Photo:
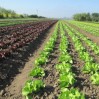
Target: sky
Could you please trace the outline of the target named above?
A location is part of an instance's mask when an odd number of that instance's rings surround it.
[[[0,0],[0,6],[4,8],[10,9],[16,11],[16,13],[23,14],[38,14],[38,15],[47,17],[52,18],[63,18],[65,17],[70,18],[76,13],[88,12],[92,13],[95,12],[99,12],[99,0]]]

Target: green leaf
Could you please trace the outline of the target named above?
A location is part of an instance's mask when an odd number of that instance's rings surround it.
[[[38,92],[41,88],[45,87],[44,82],[43,84],[42,80],[33,80],[35,81],[30,80],[26,82],[25,85],[22,90],[22,94],[23,96],[27,96],[33,92]]]
[[[59,81],[61,89],[63,87],[68,87],[74,84],[76,81],[74,77],[74,74],[71,72],[66,73],[68,72],[66,72],[62,72],[64,73],[60,74]]]
[[[92,84],[99,85],[99,72],[97,72],[91,76],[90,79],[92,82]]]
[[[35,77],[41,77],[45,76],[45,72],[44,72],[43,68],[36,66],[38,67],[36,67],[31,71],[29,75]]]
[[[69,90],[67,88],[63,88],[61,91],[61,93],[58,98],[59,99],[85,99],[85,98],[84,94],[80,93],[78,90],[73,88]]]
[[[44,64],[48,61],[46,57],[40,57],[35,60],[35,64],[36,66],[40,66]]]
[[[65,61],[61,63],[56,65],[56,69],[59,70],[60,74],[62,72],[70,72],[71,70],[71,66],[72,68],[71,64],[67,63]]]
[[[59,58],[59,62],[63,62],[64,61],[69,63],[73,63],[71,56],[68,54],[61,54]]]
[[[82,71],[84,72],[82,73],[94,73],[98,71],[99,71],[99,64],[90,62],[86,62],[84,66],[83,67]]]

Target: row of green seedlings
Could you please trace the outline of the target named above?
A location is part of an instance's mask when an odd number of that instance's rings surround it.
[[[82,69],[83,74],[84,73],[87,73],[91,75],[90,78],[90,82],[91,80],[92,84],[99,85],[99,64],[94,61],[93,57],[90,56],[90,55],[82,44],[81,40],[79,40],[81,39],[77,37],[79,36],[77,36],[69,29],[67,25],[65,25],[65,27],[67,31],[70,36],[70,38],[71,36],[74,43],[75,49],[78,51],[80,59],[84,61],[85,63]]]
[[[35,60],[34,65],[35,66],[31,72],[29,74],[30,77],[33,77],[32,79],[27,81],[24,86],[22,90],[22,95],[26,97],[26,99],[32,99],[32,95],[35,94],[43,88],[45,87],[45,85],[43,81],[42,80],[38,80],[40,76],[41,77],[44,77],[45,76],[45,72],[43,68],[42,69],[42,65],[46,64],[48,61],[48,57],[49,59],[50,54],[53,50],[55,46],[55,43],[57,39],[58,33],[58,22],[57,24],[53,34],[52,35],[49,40],[46,44],[43,50],[42,52],[41,50],[40,56]],[[34,81],[33,79],[34,78]]]
[[[81,22],[73,21],[69,22],[79,27],[80,28],[84,29],[85,31],[89,32],[94,35],[97,36],[99,36],[98,32],[99,34],[99,27],[98,29],[99,25],[97,28],[93,22],[93,24],[89,23]],[[96,25],[97,25],[97,24],[96,23]],[[92,26],[93,25],[95,26]]]
[[[65,31],[64,33],[62,22],[60,26],[60,31],[61,41],[59,46],[60,54],[58,61],[60,63],[56,65],[56,69],[58,70],[59,74],[59,83],[61,91],[60,95],[59,95],[58,99],[85,99],[85,98],[84,94],[80,93],[78,90],[78,89],[73,88],[73,86],[76,82],[75,75],[72,71],[72,67],[73,61],[71,57],[68,52],[68,45],[69,43],[65,34]]]
[[[85,41],[88,45],[89,46],[91,47],[95,54],[99,56],[99,46],[95,43],[90,40],[90,39],[79,32],[75,29],[71,27],[67,24],[66,24],[71,30],[71,31],[76,33],[80,38],[81,39]]]

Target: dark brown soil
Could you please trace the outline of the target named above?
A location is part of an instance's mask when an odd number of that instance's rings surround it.
[[[97,36],[92,35],[91,33],[87,32],[84,30],[68,22],[67,22],[70,26],[74,28],[78,31],[86,36],[94,42],[98,44],[99,46],[99,37]]]
[[[50,29],[48,30],[44,33],[38,37],[38,39],[34,40],[36,41],[30,44],[28,44],[23,48],[18,49],[18,51],[13,53],[12,55],[4,60],[3,59],[0,63],[0,91],[1,89],[0,94],[0,99],[22,99],[21,92],[21,90],[25,82],[29,79],[28,75],[32,68],[33,64],[33,60],[35,60],[35,59],[38,55],[40,51],[41,50],[42,50],[45,44],[48,40],[49,38],[52,34],[55,27],[55,25]]]
[[[81,60],[80,59],[76,50],[75,50],[73,42],[70,36],[66,33],[68,38],[69,43],[70,41],[69,46],[69,52],[71,55],[73,59],[73,71],[76,75],[76,79],[77,81],[75,85],[73,86],[78,89],[83,93],[85,94],[86,98],[87,99],[99,99],[99,86],[92,85],[90,79],[90,75],[88,74],[83,74],[82,71],[81,72],[83,65],[84,67],[84,62]]]
[[[49,58],[49,59],[48,63],[44,66],[43,67],[45,70],[46,76],[43,78],[42,79],[44,82],[46,86],[44,89],[43,89],[38,93],[36,94],[38,95],[34,95],[33,98],[34,99],[58,99],[58,95],[60,91],[59,88],[58,81],[59,77],[58,73],[55,68],[55,66],[58,62],[59,52],[58,48],[59,50],[58,46],[59,48],[60,38],[59,36],[55,45],[55,47]]]

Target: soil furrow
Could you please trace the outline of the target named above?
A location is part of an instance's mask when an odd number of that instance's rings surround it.
[[[36,94],[38,95],[34,96],[34,99],[57,99],[58,97],[59,91],[60,93],[59,89],[58,80],[59,76],[58,73],[55,68],[55,66],[58,62],[59,52],[58,48],[59,50],[60,37],[58,36],[55,46],[55,47],[53,51],[49,57],[49,60],[46,65],[43,66],[43,67],[45,70],[46,76],[41,79],[44,81],[44,82],[46,86],[45,88],[38,93]]]

